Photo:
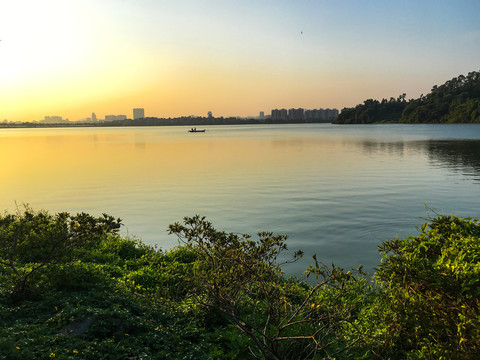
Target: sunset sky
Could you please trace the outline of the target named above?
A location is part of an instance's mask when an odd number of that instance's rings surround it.
[[[171,117],[186,115],[206,116],[209,110],[216,116],[237,116],[258,115],[260,110],[268,114],[275,108],[303,107],[307,109],[352,107],[368,98],[396,97],[405,92],[408,99],[428,93],[433,85],[440,84],[458,75],[480,70],[480,0],[377,1],[359,0],[189,0],[1,0],[0,6],[0,120],[19,121],[41,120],[48,114],[75,120],[86,118],[94,111],[99,119],[109,114],[124,114],[131,118],[133,107],[144,107],[146,116]]]

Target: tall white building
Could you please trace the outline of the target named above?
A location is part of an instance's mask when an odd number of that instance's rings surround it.
[[[133,119],[138,119],[143,118],[145,117],[144,110],[143,108],[134,108],[133,111]]]

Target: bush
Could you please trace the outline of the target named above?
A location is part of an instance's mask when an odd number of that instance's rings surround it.
[[[17,301],[24,299],[29,295],[32,284],[38,281],[42,271],[51,266],[55,266],[72,261],[88,248],[97,244],[108,234],[114,234],[120,225],[120,218],[116,222],[113,217],[105,215],[99,218],[95,218],[85,213],[81,213],[74,216],[64,212],[52,215],[44,211],[34,212],[27,208],[23,214],[19,213],[15,215],[8,214],[0,217],[0,264],[3,268],[1,273],[10,275],[7,279],[10,285],[7,289],[10,294],[12,300]]]
[[[350,338],[345,337],[340,331],[343,322],[352,322],[349,316],[350,304],[344,303],[345,307],[327,306],[320,301],[323,288],[336,287],[346,290],[345,284],[355,279],[350,271],[346,273],[334,266],[330,268],[317,263],[309,268],[308,272],[315,275],[318,281],[312,286],[303,286],[299,281],[288,281],[283,277],[282,264],[278,262],[279,255],[287,249],[286,236],[260,232],[258,241],[253,240],[247,235],[240,235],[218,231],[208,221],[198,216],[184,219],[184,225],[177,223],[170,226],[170,233],[176,234],[197,257],[191,281],[192,287],[193,302],[223,314],[244,334],[252,340],[252,351],[255,356],[270,359],[300,359],[315,358],[319,356],[330,357],[343,351],[359,340],[359,334]],[[291,261],[298,259],[303,254],[296,251]]]
[[[385,258],[377,269],[375,283],[334,266],[328,267],[316,261],[307,271],[307,278],[298,279],[284,276],[278,256],[287,250],[286,236],[261,232],[256,240],[248,236],[219,231],[203,218],[197,216],[170,226],[170,232],[179,236],[184,245],[164,252],[134,239],[120,237],[116,232],[119,222],[108,216],[97,218],[84,214],[72,215],[64,213],[54,215],[27,210],[22,214],[0,216],[0,293],[6,295],[0,298],[0,359],[26,359],[47,358],[54,353],[57,358],[112,359],[126,358],[219,359],[242,358],[289,359],[369,359],[373,358],[408,359],[475,359],[480,351],[480,227],[477,220],[452,216],[439,216],[426,222],[417,236],[386,241],[379,247]],[[67,334],[77,323],[84,327],[80,334]],[[297,252],[290,261],[294,261],[303,254]]]
[[[389,345],[398,354],[407,354],[414,358],[475,359],[480,352],[480,229],[479,220],[464,219],[454,216],[439,216],[423,224],[420,235],[403,239],[396,239],[385,242],[380,248],[385,257],[376,274],[377,278],[384,285],[388,301],[387,305],[392,312],[388,316],[390,324]]]

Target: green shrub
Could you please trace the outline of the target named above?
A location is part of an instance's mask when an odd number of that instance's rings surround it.
[[[397,354],[408,354],[412,358],[475,359],[480,352],[480,226],[477,220],[465,219],[454,216],[439,216],[424,224],[419,235],[405,239],[396,239],[385,242],[380,248],[385,257],[376,274],[377,278],[384,284],[388,300],[387,305],[392,311],[388,316],[390,331],[388,342]]]
[[[208,309],[212,309],[224,315],[245,335],[250,338],[252,351],[256,356],[268,359],[302,359],[334,356],[349,347],[358,340],[359,334],[348,339],[340,331],[342,322],[350,322],[349,313],[350,307],[327,306],[316,301],[324,288],[331,287],[345,288],[345,283],[353,280],[353,274],[334,266],[330,268],[317,262],[308,269],[308,273],[316,276],[316,283],[312,286],[305,286],[297,281],[287,281],[283,276],[282,263],[278,262],[279,255],[287,249],[286,236],[269,233],[258,233],[259,239],[255,241],[248,236],[218,231],[208,221],[198,216],[185,218],[183,225],[178,223],[170,225],[170,233],[176,234],[197,257],[192,276],[192,301]],[[303,253],[296,252],[291,261],[298,259]]]
[[[375,283],[334,266],[330,267],[315,262],[307,271],[311,278],[301,280],[284,276],[278,255],[287,250],[286,236],[261,233],[256,241],[249,236],[221,232],[201,217],[186,218],[184,224],[170,225],[170,232],[178,235],[185,245],[162,251],[131,238],[121,238],[116,231],[119,222],[108,216],[96,218],[83,214],[73,216],[63,212],[55,215],[27,210],[22,214],[0,216],[0,295],[0,347],[0,359],[30,359],[47,358],[52,354],[61,359],[165,359],[248,359],[254,356],[272,359],[368,359],[372,358],[407,359],[475,359],[480,351],[480,228],[478,221],[451,216],[439,216],[424,224],[418,236],[387,241],[379,248],[385,256],[377,271]],[[86,324],[81,333],[69,335],[67,329],[78,322]]]
[[[19,213],[15,215],[8,214],[0,217],[0,265],[4,268],[1,272],[10,275],[8,279],[8,286],[3,289],[10,293],[12,300],[17,301],[27,298],[30,293],[32,285],[37,282],[46,268],[69,262],[75,259],[80,253],[97,244],[108,234],[114,234],[120,223],[119,219],[115,222],[114,218],[106,215],[97,219],[85,213],[74,215],[66,213],[59,213],[53,216],[44,211],[36,212],[26,209],[23,214]]]

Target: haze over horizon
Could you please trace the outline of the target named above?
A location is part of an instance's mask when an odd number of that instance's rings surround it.
[[[279,0],[252,1],[211,0],[202,2],[190,0],[163,1],[159,0],[17,0],[1,2],[0,10],[0,121],[29,121],[42,119],[47,115],[56,115],[75,120],[86,118],[94,111],[100,119],[109,114],[125,114],[130,117],[133,108],[144,107],[146,116],[169,117],[194,115],[205,116],[209,110],[216,116],[248,116],[278,108],[302,107],[307,109],[352,107],[368,98],[387,98],[406,93],[408,99],[428,93],[433,85],[440,85],[453,77],[480,69],[480,2],[475,0],[443,1],[436,0],[392,2],[383,1]]]

